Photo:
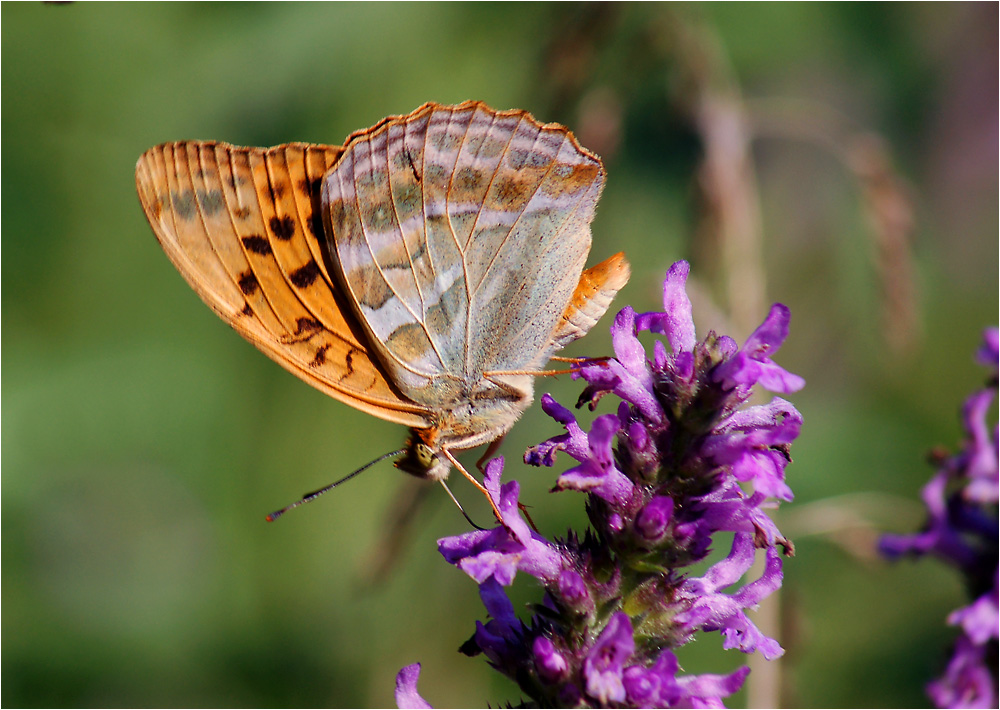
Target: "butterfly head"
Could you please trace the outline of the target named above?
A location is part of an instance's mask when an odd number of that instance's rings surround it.
[[[440,481],[447,478],[451,468],[450,462],[444,457],[440,455],[432,445],[424,439],[434,432],[414,429],[410,434],[403,456],[394,463],[398,469],[422,479]]]

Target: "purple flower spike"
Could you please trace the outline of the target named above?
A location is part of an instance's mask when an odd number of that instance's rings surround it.
[[[928,684],[927,693],[938,708],[997,708],[996,680],[986,664],[984,656],[985,647],[974,644],[968,637],[960,636],[957,641],[954,652],[943,677]]]
[[[948,623],[960,627],[961,632],[956,640],[952,657],[943,676],[928,685],[927,692],[937,707],[952,708],[997,707],[996,647],[998,634],[998,540],[997,508],[1000,477],[998,470],[998,437],[996,424],[991,429],[987,422],[987,415],[995,398],[998,357],[998,331],[992,328],[984,332],[984,343],[977,353],[977,360],[991,369],[988,385],[968,398],[962,410],[963,426],[967,435],[961,451],[950,457],[935,455],[941,466],[924,487],[921,496],[927,508],[927,520],[922,531],[912,535],[883,535],[879,542],[880,551],[891,559],[906,554],[917,556],[930,554],[958,568],[965,578],[965,586],[972,591],[974,602],[949,614]]]
[[[724,648],[739,648],[745,652],[759,651],[769,660],[781,656],[783,651],[776,641],[763,635],[744,613],[743,609],[754,608],[763,598],[781,586],[781,560],[775,548],[768,548],[764,573],[760,578],[732,594],[726,594],[721,591],[737,582],[754,562],[753,538],[748,535],[736,534],[729,556],[709,569],[704,577],[689,579],[681,587],[680,596],[690,601],[689,609],[676,617],[678,622],[689,627],[690,631],[701,630],[707,631],[720,630],[725,638]]]
[[[660,694],[660,677],[653,671],[637,665],[626,668],[623,674],[623,683],[629,703],[634,707],[656,707]]]
[[[658,697],[654,703],[635,705],[639,707],[696,708],[723,708],[722,699],[740,690],[749,671],[749,667],[743,667],[728,675],[717,675],[709,674],[694,676],[675,676],[679,668],[675,655],[668,650],[661,653],[660,657],[650,670],[659,682]]]
[[[962,568],[969,568],[977,563],[977,551],[969,545],[961,529],[956,526],[949,509],[946,494],[949,476],[948,471],[944,470],[933,477],[923,489],[921,497],[928,510],[928,520],[923,532],[913,535],[883,535],[879,542],[880,551],[891,559],[906,554],[918,555],[933,554]]]
[[[491,619],[486,623],[476,622],[476,629],[472,640],[475,652],[481,652],[498,668],[516,668],[519,649],[516,639],[519,639],[522,625],[515,615],[514,609],[502,586],[492,577],[480,585],[480,596]]]
[[[948,618],[948,623],[952,625],[960,625],[966,636],[975,644],[984,645],[991,639],[997,639],[999,618],[998,617],[998,607],[1000,607],[1000,596],[998,592],[997,579],[995,574],[992,588],[969,605],[958,609],[951,613]]]
[[[636,336],[637,328],[637,316],[630,307],[626,307],[616,315],[612,329],[612,342],[616,355],[616,361],[622,365],[626,371],[634,377],[643,391],[651,390],[652,386],[651,376],[646,364],[646,356],[642,345]]]
[[[587,435],[580,427],[572,413],[558,403],[547,393],[541,397],[541,404],[544,412],[557,421],[565,426],[567,430],[566,434],[554,437],[536,446],[529,448],[524,457],[524,462],[530,465],[550,467],[554,465],[556,452],[563,449],[571,456],[579,461],[585,460],[589,454],[589,445]]]
[[[476,581],[489,616],[461,649],[469,655],[484,654],[494,668],[515,681],[536,707],[722,707],[723,699],[740,689],[749,671],[746,667],[729,674],[681,676],[674,650],[706,632],[721,634],[723,647],[775,658],[784,651],[753,624],[745,614],[782,584],[782,555],[793,550],[766,512],[793,494],[786,480],[790,446],[802,427],[802,418],[790,403],[778,398],[764,406],[747,406],[755,384],[790,393],[804,384],[771,360],[788,335],[789,310],[778,303],[741,350],[732,338],[711,332],[699,342],[685,288],[690,266],[677,261],[667,273],[663,288],[664,312],[638,315],[628,306],[618,313],[611,328],[615,358],[583,362],[577,374],[587,382],[577,406],[595,407],[604,396],[615,398],[611,412],[596,417],[587,432],[570,411],[545,394],[541,406],[565,431],[527,450],[525,463],[551,467],[562,450],[576,463],[558,476],[554,489],[584,492],[591,528],[550,542],[526,525],[518,508],[518,483],[500,483],[502,462],[494,459],[486,467],[485,486],[503,516],[504,526],[443,539],[437,544],[444,557]],[[520,571],[537,578],[545,592],[528,621],[519,620],[505,589]],[[688,568],[708,558],[720,532],[734,534],[730,553],[698,577]],[[760,578],[740,584],[761,550],[766,564]],[[640,330],[661,336],[648,353],[636,335]],[[975,605],[954,620],[963,625],[984,613]]]
[[[417,691],[416,687],[421,667],[419,663],[415,663],[400,670],[396,677],[395,698],[396,706],[402,710],[426,710],[432,707],[428,702],[421,697]]]
[[[676,707],[723,708],[722,699],[740,690],[746,678],[750,671],[749,667],[743,667],[728,675],[712,675],[708,674],[678,678],[678,686],[681,691]]]
[[[753,481],[756,489],[766,496],[790,501],[793,497],[791,490],[784,482],[784,469],[789,460],[782,448],[798,436],[802,421],[801,416],[791,404],[776,397],[769,405],[751,408],[735,414],[721,427],[719,433],[707,441],[704,447],[704,454],[718,466],[729,466],[736,479],[742,481]]]
[[[611,702],[620,703],[624,701],[626,694],[623,682],[623,665],[633,653],[635,645],[632,634],[632,628],[628,615],[618,612],[612,616],[584,663],[584,674],[587,694],[601,702],[605,706]]]
[[[568,569],[561,572],[557,585],[557,592],[560,599],[568,608],[581,613],[593,612],[594,605],[585,581],[575,570]]]
[[[987,413],[994,399],[994,393],[989,390],[984,390],[971,396],[963,408],[963,423],[969,438],[964,460],[959,465],[964,465],[966,475],[969,479],[965,492],[966,499],[982,503],[997,503],[1000,490],[1000,478],[998,478],[998,459],[997,440],[995,436],[991,438],[986,419]]]
[[[611,330],[613,346],[618,357],[610,361],[586,365],[580,371],[590,385],[580,399],[593,400],[592,392],[611,392],[633,405],[650,421],[663,421],[664,414],[653,390],[652,374],[648,367],[641,344],[636,336],[636,316],[632,308],[626,307],[617,314]]]

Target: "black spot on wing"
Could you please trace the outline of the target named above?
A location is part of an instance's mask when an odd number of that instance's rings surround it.
[[[253,272],[247,271],[240,275],[238,281],[238,285],[241,291],[245,295],[251,295],[256,292],[259,287],[259,282],[256,276]]]
[[[299,317],[296,322],[296,335],[312,334],[322,329],[322,325],[317,320],[305,317]]]
[[[322,177],[317,177],[315,178],[301,178],[298,184],[301,190],[308,193],[313,199],[319,199],[322,182]]]
[[[275,216],[270,219],[269,225],[271,230],[275,237],[283,241],[290,240],[295,233],[295,221],[291,216],[279,217]]]
[[[270,244],[265,237],[258,235],[250,235],[242,238],[242,243],[247,250],[258,255],[270,255],[272,251]]]
[[[326,359],[326,351],[330,348],[330,344],[325,344],[317,349],[313,359],[310,361],[309,366],[314,368],[319,367],[325,363]]]
[[[289,276],[291,283],[299,288],[305,288],[311,285],[319,277],[320,273],[319,267],[314,260],[310,260],[308,263],[292,272]]]
[[[324,227],[321,213],[318,211],[314,211],[308,218],[306,222],[311,233],[314,237],[319,238],[324,234]]]

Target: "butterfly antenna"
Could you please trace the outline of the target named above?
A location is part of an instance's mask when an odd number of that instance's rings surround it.
[[[405,448],[385,454],[366,464],[353,472],[321,489],[312,492],[305,495],[299,500],[266,516],[267,522],[273,522],[290,510],[311,501],[361,473],[375,464],[380,462],[388,458],[400,455],[406,452]]]
[[[475,523],[466,512],[463,507],[451,491],[444,480],[439,481],[452,500],[470,525],[476,529],[482,531],[486,531],[487,529],[480,526]]]

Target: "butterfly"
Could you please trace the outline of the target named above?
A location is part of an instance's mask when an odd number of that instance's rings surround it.
[[[397,467],[421,478],[444,482],[454,465],[485,494],[485,489],[456,460],[454,452],[499,442],[533,400],[533,380],[560,348],[588,333],[629,278],[629,266],[622,253],[584,271],[591,243],[590,225],[606,175],[601,160],[581,146],[571,132],[559,124],[542,124],[522,110],[496,111],[477,101],[451,106],[427,103],[406,116],[392,116],[350,136],[342,147],[294,143],[264,149],[201,141],[168,142],[143,153],[136,166],[137,190],[144,212],[167,256],[201,298],[236,331],[281,366],[319,390],[363,412],[410,428],[410,436]]]

